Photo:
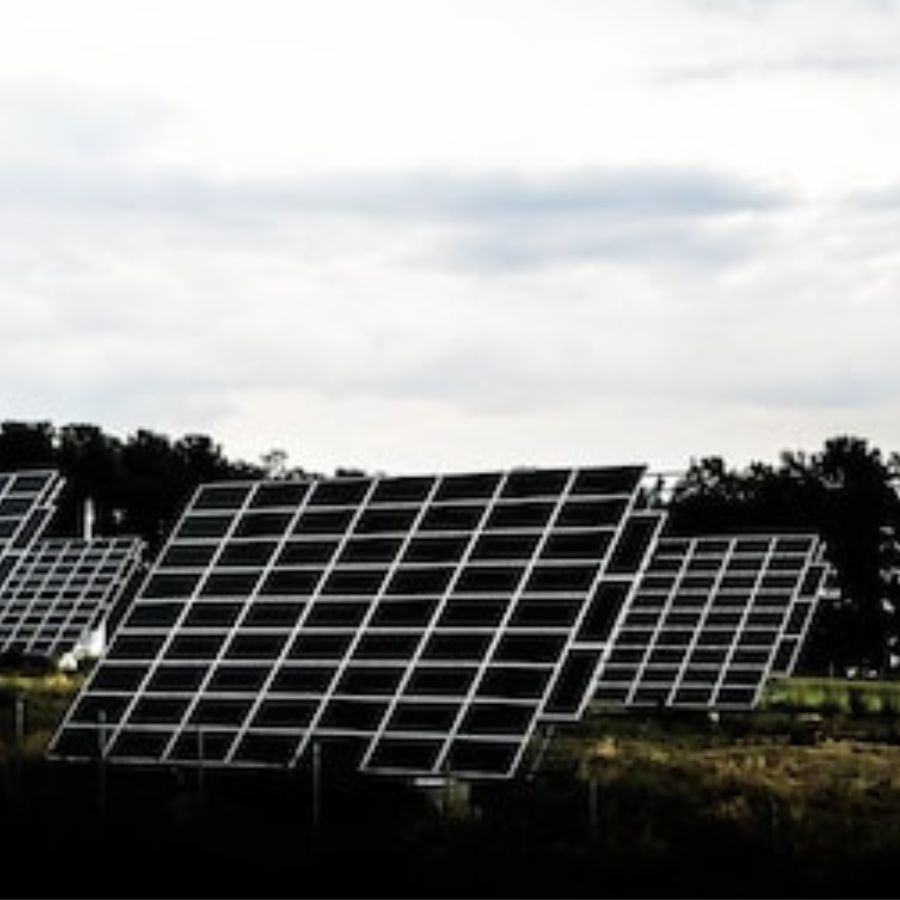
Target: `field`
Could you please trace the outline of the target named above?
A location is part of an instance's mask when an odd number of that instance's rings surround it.
[[[751,716],[636,716],[597,710],[578,728],[557,730],[535,774],[508,784],[475,786],[470,802],[443,814],[433,799],[405,785],[352,775],[326,763],[318,826],[314,823],[309,771],[265,773],[197,772],[51,764],[43,759],[43,747],[77,686],[77,679],[0,680],[0,794],[9,894],[81,896],[611,896],[896,896],[900,873],[900,718],[890,706],[837,702],[838,686],[829,683],[826,702],[807,684],[784,685],[772,692],[767,709]],[[23,737],[16,741],[16,696],[26,696]],[[48,866],[35,862],[37,846],[51,854]],[[892,693],[895,686],[869,686],[870,693]]]

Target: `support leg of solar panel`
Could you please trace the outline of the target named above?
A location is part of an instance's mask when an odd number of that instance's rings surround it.
[[[321,780],[322,758],[322,746],[320,740],[313,740],[312,745],[312,763],[311,767],[312,783],[312,822],[314,833],[318,836],[321,825]]]

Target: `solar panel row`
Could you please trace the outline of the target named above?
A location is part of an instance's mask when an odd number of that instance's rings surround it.
[[[816,537],[780,535],[692,539],[660,538],[666,512],[641,505],[642,467],[569,469],[404,478],[362,478],[204,485],[194,496],[96,670],[53,742],[52,754],[65,758],[107,757],[128,762],[291,766],[303,760],[315,743],[330,742],[364,771],[501,777],[513,774],[538,723],[577,721],[593,697],[628,706],[647,705],[751,707],[769,673],[791,671],[827,571]]]
[[[103,622],[122,595],[141,562],[143,543],[135,538],[84,540],[45,540],[42,536],[55,512],[55,503],[65,481],[55,471],[30,470],[0,473],[0,654],[20,654],[56,658],[73,649]]]
[[[791,672],[827,570],[820,541],[814,536],[754,535],[750,536],[660,540],[612,641],[599,675],[597,699],[631,706],[746,707],[755,705],[767,676]]]
[[[54,513],[54,501],[62,487],[62,481],[55,471],[28,471],[26,472],[0,473],[0,583],[9,572],[20,554],[26,551],[43,531]]]
[[[76,647],[100,626],[121,593],[127,586],[141,560],[142,541],[128,537],[87,540],[40,540],[20,559],[0,587],[0,652],[56,658]]]

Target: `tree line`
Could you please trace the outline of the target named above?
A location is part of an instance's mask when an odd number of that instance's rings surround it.
[[[694,459],[673,489],[670,512],[671,525],[681,533],[735,532],[767,529],[812,530],[824,536],[841,591],[819,610],[801,666],[810,672],[855,671],[889,674],[900,664],[900,506],[896,487],[900,481],[900,455],[885,456],[861,437],[842,436],[829,439],[818,453],[784,452],[776,465],[755,462],[742,469],[730,468],[720,456]],[[97,532],[104,534],[138,534],[148,542],[152,554],[159,548],[195,488],[203,482],[264,477],[267,473],[289,478],[310,474],[299,468],[289,468],[283,451],[270,451],[257,463],[228,459],[221,446],[205,435],[191,433],[175,439],[142,428],[122,440],[91,424],[70,424],[58,427],[46,422],[0,422],[0,470],[42,466],[57,468],[67,480],[53,528],[58,534],[78,534],[84,499],[90,497],[95,503]],[[356,470],[338,470],[336,474],[363,474]]]
[[[65,536],[79,532],[84,500],[90,497],[94,501],[97,532],[101,534],[137,534],[144,538],[153,550],[159,547],[195,488],[203,482],[263,477],[264,466],[228,459],[220,446],[207,436],[191,434],[175,439],[147,430],[139,430],[122,440],[90,424],[70,424],[58,428],[47,422],[33,423],[6,421],[0,424],[0,470],[43,467],[58,469],[66,480],[53,526],[53,531]]]
[[[898,668],[900,647],[900,555],[897,537],[900,532],[900,501],[897,490],[900,479],[900,455],[886,456],[859,437],[842,436],[829,439],[818,453],[784,452],[776,465],[755,462],[740,470],[729,468],[719,456],[695,460],[673,490],[671,514],[672,526],[685,533],[750,531],[756,529],[781,529],[815,531],[825,539],[839,590],[836,596],[821,605],[800,664],[807,672],[855,672],[886,675]]]

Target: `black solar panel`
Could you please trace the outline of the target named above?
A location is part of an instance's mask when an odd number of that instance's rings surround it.
[[[0,473],[0,576],[8,572],[13,563],[7,557],[15,557],[27,550],[43,531],[53,514],[55,501],[63,482],[56,472],[39,470]]]
[[[56,658],[76,648],[101,626],[128,585],[141,560],[142,542],[134,537],[88,540],[55,540],[37,541],[18,560],[0,587],[0,652]]]
[[[89,540],[44,540],[43,533],[55,513],[55,503],[64,482],[57,472],[48,469],[0,473],[0,653],[56,658],[75,647],[99,627],[118,600],[140,561],[143,545],[138,539],[126,538]]]
[[[664,538],[658,544],[632,598],[619,621],[598,675],[596,699],[631,706],[753,708],[768,677],[791,673],[828,570],[818,537],[805,535],[744,535],[687,539]]]
[[[634,511],[642,468],[550,470],[425,477],[209,485],[198,491],[51,749],[59,757],[95,756],[102,712],[106,754],[114,760],[196,763],[202,746],[205,764],[294,766],[317,741],[340,741],[363,770],[410,774],[447,773],[504,777],[513,772],[538,721],[575,720],[590,699],[597,667],[608,633],[662,524],[662,514]]]

